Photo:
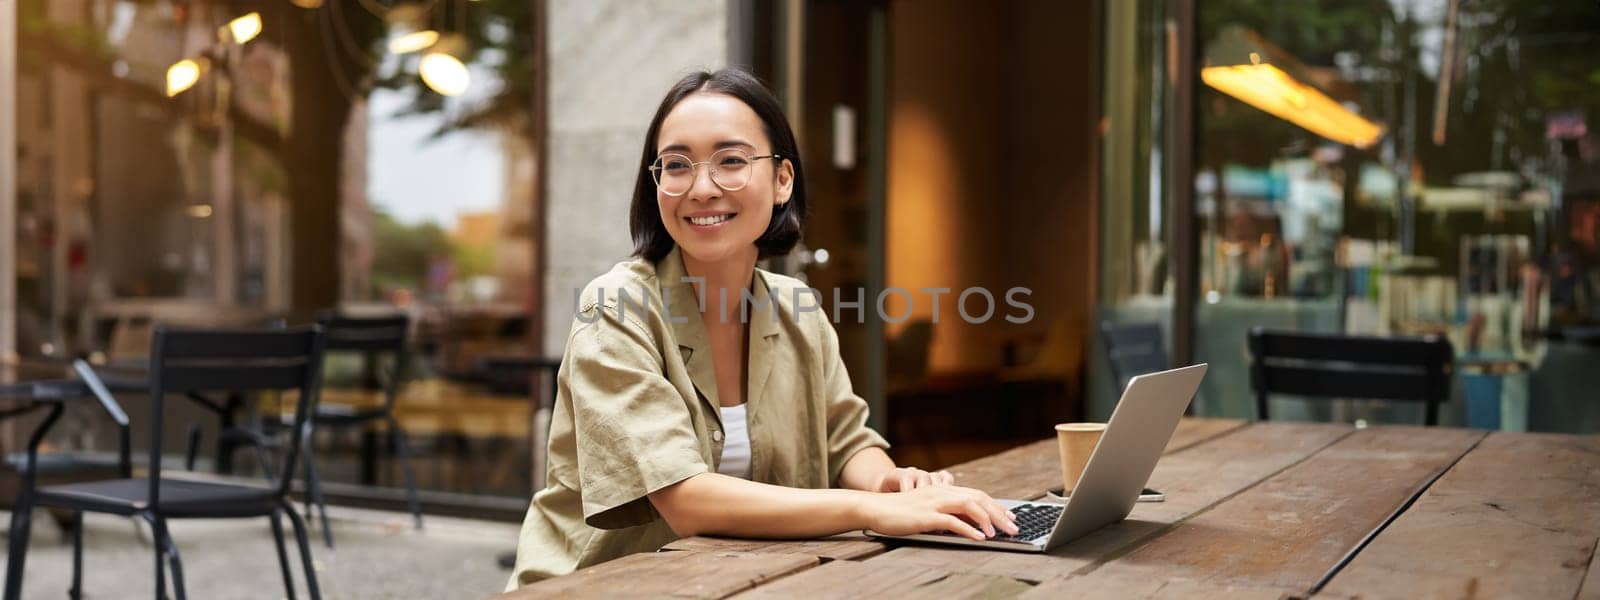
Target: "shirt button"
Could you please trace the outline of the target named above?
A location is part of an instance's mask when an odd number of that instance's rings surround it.
[[[716,442],[723,442],[723,431],[717,430],[712,432],[711,437]]]

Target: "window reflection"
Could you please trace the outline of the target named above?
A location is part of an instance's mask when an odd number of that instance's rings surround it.
[[[1245,366],[1239,343],[1248,325],[1367,334],[1445,334],[1467,359],[1507,360],[1535,369],[1565,329],[1600,324],[1593,293],[1599,267],[1594,249],[1592,167],[1600,156],[1588,123],[1600,115],[1600,98],[1592,93],[1600,68],[1600,20],[1591,3],[1428,0],[1273,5],[1249,0],[1201,3],[1195,187],[1201,273],[1196,356],[1224,369],[1208,381],[1210,398],[1247,398]],[[1242,402],[1216,409],[1216,413],[1249,417],[1254,411]],[[1378,408],[1363,414],[1407,420]]]
[[[534,97],[532,4],[507,0],[452,3],[274,2],[241,7],[221,2],[94,0],[25,0],[19,3],[18,208],[17,230],[18,352],[25,360],[44,362],[82,356],[107,364],[140,364],[156,325],[245,327],[278,319],[307,323],[318,310],[336,309],[355,314],[404,312],[412,316],[412,356],[395,416],[412,432],[422,488],[527,498],[534,401],[530,317],[533,310]],[[389,448],[363,437],[318,436],[322,476],[333,484],[398,485],[387,464],[372,464]],[[360,388],[372,379],[359,356],[329,360],[328,387]],[[461,69],[448,73],[422,64],[445,55]],[[410,35],[413,43],[393,51],[393,41]],[[130,398],[129,412],[138,415],[140,399]]]

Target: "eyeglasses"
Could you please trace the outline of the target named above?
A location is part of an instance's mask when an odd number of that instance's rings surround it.
[[[727,148],[713,153],[708,161],[696,162],[681,154],[671,153],[661,155],[648,167],[659,191],[670,196],[681,196],[689,192],[697,178],[697,168],[701,165],[707,165],[712,182],[724,191],[737,191],[747,186],[752,176],[754,161],[764,159],[782,159],[778,154],[752,156],[743,150],[735,148]]]

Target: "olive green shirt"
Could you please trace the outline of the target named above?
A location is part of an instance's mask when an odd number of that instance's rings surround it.
[[[657,550],[677,537],[646,496],[694,475],[715,471],[722,452],[723,434],[711,355],[699,306],[717,306],[716,298],[702,305],[684,270],[678,249],[656,263],[640,259],[624,262],[592,281],[578,297],[579,309],[566,345],[549,437],[547,486],[533,497],[521,531],[516,565],[507,590],[632,553]],[[867,447],[888,447],[883,437],[865,426],[868,405],[854,393],[839,352],[837,335],[815,296],[799,280],[756,269],[748,303],[730,302],[729,319],[738,319],[741,304],[750,308],[745,317],[749,327],[747,404],[751,481],[798,488],[827,488],[836,481],[847,460]]]

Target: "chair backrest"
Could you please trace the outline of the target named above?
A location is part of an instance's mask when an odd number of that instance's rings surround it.
[[[1268,395],[1275,393],[1321,398],[1368,399],[1426,402],[1425,425],[1437,425],[1438,405],[1449,397],[1453,362],[1453,350],[1448,340],[1438,336],[1415,338],[1354,336],[1269,331],[1257,326],[1249,332],[1249,347],[1252,355],[1251,382],[1257,401],[1259,419],[1268,419]]]
[[[1101,337],[1113,380],[1117,383],[1117,392],[1122,393],[1130,379],[1139,375],[1163,371],[1170,367],[1161,326],[1154,322],[1136,322],[1118,323],[1104,319],[1101,323]]]
[[[888,341],[886,347],[886,364],[888,376],[898,380],[919,381],[927,374],[929,359],[934,332],[934,324],[928,319],[916,319],[907,324],[898,335]]]
[[[278,494],[286,494],[293,479],[304,426],[309,416],[310,403],[320,390],[324,336],[319,326],[263,330],[188,330],[157,326],[152,342],[149,384],[152,409],[149,500],[152,506],[157,506],[160,472],[163,396],[168,393],[298,391],[293,425],[278,483]]]
[[[329,353],[363,353],[366,357],[367,373],[364,377],[370,386],[375,378],[374,368],[379,355],[386,355],[391,362],[392,369],[388,378],[382,385],[385,396],[385,409],[392,410],[404,367],[407,341],[410,322],[407,315],[394,315],[374,317],[360,317],[341,315],[328,310],[317,315],[316,322],[323,330],[325,337],[325,350]]]

